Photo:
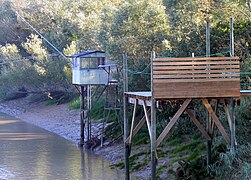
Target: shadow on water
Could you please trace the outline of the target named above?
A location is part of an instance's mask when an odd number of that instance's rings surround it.
[[[124,179],[123,173],[121,171],[111,170],[109,166],[109,162],[104,159],[100,156],[95,155],[94,153],[78,148],[71,142],[55,134],[7,115],[0,113],[0,179],[14,179],[21,180],[34,179],[49,180],[53,179],[65,180],[63,179],[76,180],[80,179],[91,180],[109,180]]]

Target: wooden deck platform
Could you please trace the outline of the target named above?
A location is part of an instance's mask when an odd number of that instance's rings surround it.
[[[240,93],[241,96],[251,96],[251,90],[241,90]]]
[[[125,99],[124,120],[124,130],[125,134],[124,138],[125,146],[125,166],[129,175],[129,153],[131,149],[132,139],[146,122],[151,143],[151,153],[152,171],[153,177],[155,177],[156,171],[157,148],[161,143],[184,112],[189,116],[191,120],[201,133],[206,140],[211,143],[217,128],[227,143],[234,147],[236,142],[235,137],[235,121],[234,114],[235,98],[238,98],[242,95],[251,95],[251,92],[244,91],[240,91],[240,74],[239,57],[215,57],[193,58],[155,58],[153,54],[151,61],[152,61],[151,86],[151,91],[137,92],[125,92],[124,95]],[[159,101],[165,101],[168,100],[179,100],[180,107],[172,117],[158,137],[156,137],[156,110]],[[193,102],[195,99],[200,101],[201,105],[208,111],[209,116],[205,123],[203,123],[197,119]],[[217,109],[221,103],[226,115],[228,124],[230,131],[230,135],[228,132],[220,121],[217,115]],[[138,105],[142,105],[144,110],[144,115],[140,120],[136,120],[136,113]],[[129,103],[134,105],[132,118],[130,122],[127,116]],[[131,122],[130,131],[129,130],[129,123]],[[205,128],[204,124],[208,125]]]

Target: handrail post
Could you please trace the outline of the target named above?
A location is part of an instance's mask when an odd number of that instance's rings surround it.
[[[128,114],[127,116],[128,108],[128,99],[125,95],[125,92],[128,92],[128,84],[127,67],[127,54],[123,54],[123,97],[124,115],[124,139],[125,161],[124,159],[125,167],[125,180],[129,180],[130,179],[129,166],[129,146],[127,142],[126,141],[127,138],[129,134],[128,128],[129,130],[128,121]]]
[[[236,141],[235,136],[235,99],[233,96],[231,99],[231,116],[230,114],[231,118],[231,149],[235,150],[236,144],[235,146]],[[233,17],[231,17],[230,20],[230,56],[234,56],[234,39],[233,22]]]
[[[155,108],[156,102],[154,96],[153,76],[153,60],[155,57],[155,53],[156,52],[152,51],[151,56],[151,138],[151,170],[152,180],[155,180],[156,178],[156,144],[156,106]]]

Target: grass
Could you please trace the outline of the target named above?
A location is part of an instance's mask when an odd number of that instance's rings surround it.
[[[168,166],[164,165],[157,168],[157,175],[161,175],[160,174],[165,172],[167,168],[167,167]]]
[[[204,145],[201,146],[196,148],[189,157],[186,158],[186,161],[193,161],[200,157],[202,156],[200,155],[203,155],[206,150],[206,146]]]
[[[149,151],[142,151],[129,157],[130,169],[131,172],[134,172],[145,166],[149,163]],[[112,165],[111,168],[118,168],[122,169],[126,167],[124,167],[124,162],[119,162],[119,163]],[[142,160],[139,160],[140,159]]]
[[[49,99],[45,101],[45,105],[48,106],[50,106],[56,104],[57,102],[51,99]]]
[[[133,145],[139,145],[146,144],[150,143],[150,140],[148,132],[146,128],[147,127],[143,127],[135,136],[134,138],[133,136]]]
[[[174,148],[169,151],[173,154],[177,154],[180,153],[184,151],[191,151],[195,149],[201,142],[200,140],[194,140],[190,143],[181,145]]]
[[[71,101],[70,102],[68,105],[68,107],[70,110],[79,109],[80,107],[80,99],[79,98],[75,98]]]
[[[103,118],[104,114],[104,101],[101,99],[95,102],[93,102],[91,112],[91,118],[94,120],[98,120],[102,118]],[[75,109],[79,109],[80,107],[80,100],[79,98],[75,98],[68,104],[68,108],[72,110]],[[111,112],[109,120],[110,119],[114,119],[113,120],[115,119],[115,115],[116,114],[112,113]]]
[[[130,168],[131,172],[134,172],[140,169],[141,168],[146,166],[149,162],[150,156],[150,152],[148,151],[142,151],[138,153],[131,156],[129,159],[131,170]],[[142,160],[139,160],[140,159]]]
[[[177,136],[175,137],[170,140],[168,139],[169,140],[165,143],[169,146],[174,146],[182,143],[184,139],[183,140],[182,136]],[[164,143],[163,146],[165,145]]]
[[[251,98],[249,99],[245,99],[240,107],[237,107],[238,117],[238,121],[236,121],[236,127],[238,131],[236,131],[238,137],[239,147],[238,145],[239,152],[237,157],[235,160],[233,155],[226,151],[227,147],[222,137],[218,136],[214,138],[212,150],[212,162],[218,162],[210,169],[215,171],[210,174],[207,166],[206,149],[207,146],[206,141],[198,131],[188,135],[180,135],[170,134],[166,140],[162,142],[158,149],[158,158],[163,161],[163,158],[169,158],[170,163],[157,167],[157,174],[162,176],[166,173],[177,175],[176,169],[180,166],[182,166],[184,173],[183,179],[210,179],[214,178],[218,179],[228,177],[229,180],[235,176],[241,179],[251,179],[251,166],[250,145],[245,145],[249,142],[250,136],[251,103]],[[150,161],[149,159],[150,155],[137,153],[130,158],[130,163],[131,171],[136,171],[148,165]],[[133,141],[133,145],[137,144],[138,145],[149,143],[149,136],[145,125],[134,138]],[[179,163],[185,162],[185,166]],[[246,148],[241,149],[242,146]]]
[[[110,167],[113,169],[117,168],[121,169],[125,168],[123,160],[122,162],[120,162],[116,164],[111,165]]]

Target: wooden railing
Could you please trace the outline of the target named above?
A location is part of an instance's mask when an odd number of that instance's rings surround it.
[[[205,57],[203,58],[153,58],[153,94],[156,99],[184,98],[190,98],[213,97],[240,97],[240,78],[239,71],[240,73],[239,61],[239,57]]]

